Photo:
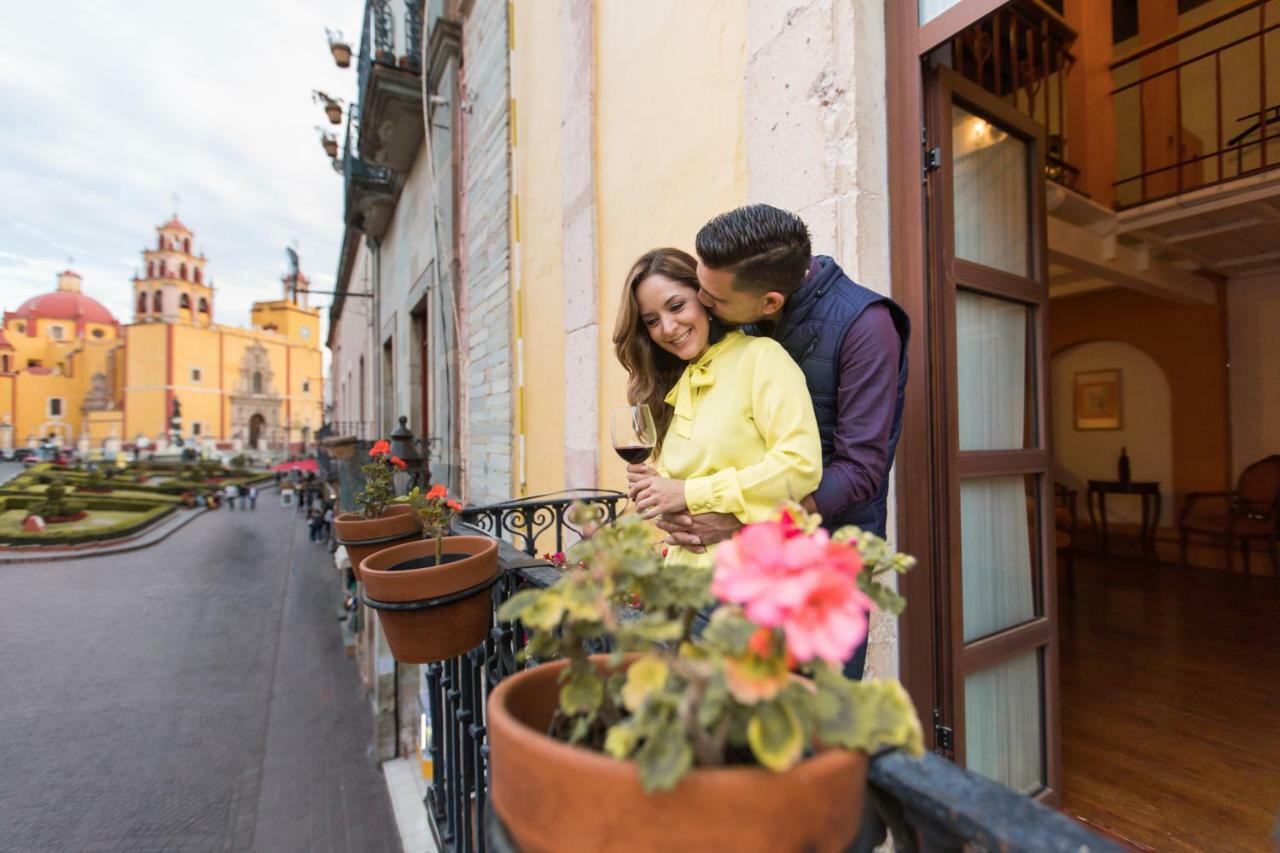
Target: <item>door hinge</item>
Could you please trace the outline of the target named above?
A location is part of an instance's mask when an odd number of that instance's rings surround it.
[[[933,718],[934,718],[935,750],[950,753],[954,752],[954,735],[953,730],[949,727],[942,725],[941,718],[941,713],[939,709],[934,709]]]
[[[942,155],[940,147],[934,147],[926,150],[924,157],[924,168],[926,172],[935,170],[941,167],[942,163]]]

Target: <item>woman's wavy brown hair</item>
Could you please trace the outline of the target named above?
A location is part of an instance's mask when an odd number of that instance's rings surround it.
[[[636,297],[636,288],[649,276],[657,274],[687,286],[696,293],[699,289],[695,258],[687,252],[674,248],[658,248],[645,253],[635,262],[626,279],[612,338],[618,360],[628,373],[628,400],[631,405],[648,404],[657,428],[657,451],[661,446],[672,418],[672,410],[664,399],[685,368],[685,362],[655,344],[642,320]],[[710,344],[723,337],[724,330],[712,315]]]

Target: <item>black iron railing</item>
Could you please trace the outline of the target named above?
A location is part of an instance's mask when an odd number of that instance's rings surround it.
[[[624,493],[611,490],[577,489],[513,500],[480,507],[468,507],[462,514],[463,520],[477,527],[487,534],[507,541],[530,556],[537,556],[540,546],[544,552],[562,552],[581,537],[581,525],[570,518],[570,511],[575,503],[583,503],[596,522],[605,523],[615,520],[627,498]]]
[[[982,850],[1119,853],[1123,848],[1101,838],[1059,812],[932,754],[918,761],[892,751],[872,758],[863,828],[853,851],[870,851],[890,834],[898,852]],[[487,696],[498,683],[521,668],[517,655],[524,644],[524,630],[517,624],[493,624],[485,643],[462,656],[426,667],[432,779],[425,802],[439,849],[457,852],[515,850],[488,802]],[[465,515],[488,520],[493,529],[518,538],[522,544],[536,542],[542,517],[558,543],[566,541],[574,534],[559,506],[573,504],[573,497],[558,497],[545,501],[533,499],[468,509]],[[550,585],[560,576],[560,570],[532,556],[534,545],[518,549],[503,539],[498,546],[502,577],[493,590],[494,609],[521,588]],[[615,517],[622,494],[596,491],[582,498],[591,506],[598,506],[601,519]],[[485,529],[463,522],[457,532],[484,533]]]
[[[392,0],[367,0],[362,21],[362,32],[357,64],[359,98],[363,102],[370,77],[376,65],[405,70],[416,73],[421,71],[422,14],[419,0],[403,0],[403,14],[399,18],[394,14]]]

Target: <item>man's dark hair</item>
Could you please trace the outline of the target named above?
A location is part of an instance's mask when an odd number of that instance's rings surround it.
[[[805,279],[811,259],[811,245],[808,230],[803,221],[793,213],[765,204],[755,204],[738,208],[717,216],[704,225],[696,237],[696,251],[705,266],[734,273],[734,288],[761,294],[775,290],[789,298]]]

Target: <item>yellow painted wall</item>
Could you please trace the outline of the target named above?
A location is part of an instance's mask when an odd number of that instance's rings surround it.
[[[219,334],[217,330],[193,326],[174,326],[174,350],[173,393],[181,405],[184,435],[192,435],[191,424],[199,421],[202,425],[201,437],[222,437],[221,422],[221,389],[219,379]],[[198,382],[192,378],[192,368],[199,369],[201,375]]]
[[[562,29],[559,0],[545,0],[539,3],[523,2],[514,3],[515,63],[513,70],[516,111],[516,189],[518,217],[519,271],[522,293],[517,308],[524,341],[523,360],[525,391],[525,494],[537,494],[564,489],[564,428],[565,390],[562,265],[562,198],[560,152]]]
[[[127,337],[125,427],[125,440],[132,443],[140,434],[154,440],[163,426],[166,416],[164,409],[166,376],[166,325],[158,322],[128,326]]]
[[[614,357],[611,337],[624,277],[635,259],[650,248],[669,245],[692,251],[695,233],[711,216],[745,203],[747,190],[744,115],[746,4],[740,0],[654,0],[644,3],[596,3],[597,111],[597,184],[601,386],[599,392],[601,486],[622,488],[624,466],[610,447],[607,417],[610,409],[625,404],[626,375]]]

